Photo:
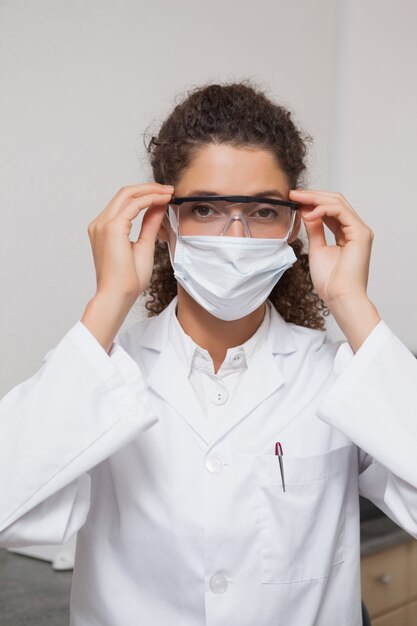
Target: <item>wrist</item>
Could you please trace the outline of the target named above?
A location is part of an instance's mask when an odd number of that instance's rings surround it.
[[[372,309],[376,311],[376,308],[372,301],[368,298],[367,293],[363,295],[348,295],[334,299],[326,303],[333,316],[342,316],[346,314],[351,314],[357,311],[363,311]]]
[[[376,307],[370,299],[366,296],[359,296],[357,297],[344,298],[334,302],[328,307],[337,324],[345,335],[353,351],[356,352],[376,325],[382,320]]]
[[[116,335],[123,323],[130,309],[134,303],[133,299],[126,300],[117,295],[100,293],[96,293],[87,304],[84,312],[80,320],[96,338],[106,352],[110,350],[114,339]]]

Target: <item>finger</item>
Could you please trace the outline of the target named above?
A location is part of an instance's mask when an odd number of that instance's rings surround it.
[[[149,209],[145,212],[137,241],[134,243],[134,247],[144,243],[154,246],[158,233],[166,212],[166,207],[163,205],[152,208],[153,210]]]
[[[327,217],[333,217],[343,227],[357,227],[364,224],[357,215],[357,214],[350,211],[344,206],[340,204],[322,204],[317,206],[304,216],[304,221],[310,222]]]
[[[334,206],[326,205],[322,207],[318,206],[305,217],[306,221],[312,221],[320,219],[328,223],[330,229],[335,236],[337,245],[344,245],[349,241],[362,241],[367,242],[373,239],[373,231],[354,213],[338,204]],[[328,221],[332,218],[339,223],[339,227],[333,222]]]
[[[114,216],[121,213],[124,208],[133,200],[137,198],[143,198],[147,196],[154,196],[163,195],[167,193],[173,194],[173,187],[166,186],[154,183],[145,184],[121,188],[114,198],[109,207],[109,212]]]
[[[326,215],[321,218],[322,222],[328,227],[335,237],[337,243],[343,243],[345,240],[340,222],[334,217],[328,216]],[[300,208],[300,212],[303,218],[311,213],[316,207],[313,205],[304,205]],[[307,222],[310,220],[305,220],[303,219],[305,227],[307,231]]]
[[[105,216],[111,218],[113,218],[121,212],[121,211],[132,199],[153,194],[173,193],[173,186],[168,186],[157,183],[141,183],[143,184],[122,187],[115,195],[101,213],[97,217]]]
[[[102,216],[101,221],[107,221],[113,219],[127,219],[131,221],[137,217],[141,211],[147,208],[151,209],[156,206],[167,205],[171,197],[171,194],[167,194],[153,193],[154,194],[149,194],[132,199],[126,206],[120,208],[118,212],[109,211],[106,216]]]
[[[343,230],[339,221],[335,218],[327,216],[323,216],[322,220],[327,227],[334,236],[337,244],[341,244],[345,243],[346,239],[343,233]]]
[[[294,188],[296,189],[291,189],[289,193],[298,193],[306,195],[307,194],[317,194],[325,196],[333,197],[337,197],[344,198],[344,196],[338,192],[333,192],[307,188],[309,189],[303,188]]]
[[[320,190],[308,190],[296,189],[289,192],[290,198],[299,202],[302,204],[312,204],[316,205],[323,204],[328,201],[333,204],[336,200],[347,207],[357,216],[356,212],[343,195],[339,193],[319,191]]]
[[[316,220],[311,222],[304,221],[304,225],[306,230],[309,244],[309,250],[311,251],[320,247],[327,245],[324,229],[323,220]],[[303,212],[301,214],[303,219],[304,217]]]
[[[289,194],[295,194],[300,195],[300,197],[309,195],[310,196],[314,194],[316,196],[335,198],[341,199],[346,201],[345,197],[341,193],[337,192],[333,192],[321,190],[297,188],[290,190]]]

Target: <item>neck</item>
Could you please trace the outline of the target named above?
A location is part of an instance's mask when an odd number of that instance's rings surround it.
[[[178,283],[178,301],[177,314],[178,320],[185,333],[191,337],[196,344],[208,351],[213,361],[215,374],[223,362],[228,348],[234,347],[243,344],[254,334],[264,318],[266,307],[265,303],[246,317],[231,321],[225,321],[217,318],[209,313],[191,298],[189,294]]]

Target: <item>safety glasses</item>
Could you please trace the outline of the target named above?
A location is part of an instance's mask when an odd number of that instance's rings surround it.
[[[296,212],[300,206],[298,202],[255,196],[234,195],[226,196],[211,195],[207,196],[196,196],[178,197],[172,196],[168,206],[168,218],[175,233],[181,235],[212,236],[222,236],[226,235],[235,222],[240,222],[242,227],[238,231],[242,232],[247,237],[288,239],[291,235],[294,224]]]

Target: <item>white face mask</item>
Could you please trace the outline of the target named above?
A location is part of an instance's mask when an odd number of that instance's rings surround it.
[[[270,293],[285,271],[298,259],[286,239],[276,239],[218,236],[190,236],[176,235],[176,244],[174,260],[169,247],[170,257],[176,279],[193,299],[211,314],[220,319],[229,321],[242,318],[254,311],[267,299]]]

